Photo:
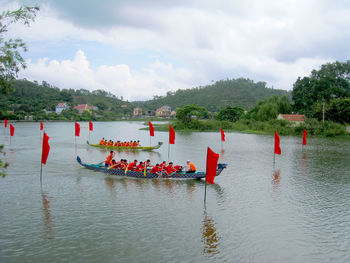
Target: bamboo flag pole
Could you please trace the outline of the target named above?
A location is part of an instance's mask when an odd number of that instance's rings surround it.
[[[42,185],[42,162],[41,162],[40,175],[40,182]]]
[[[204,205],[206,202],[206,195],[207,185],[207,181],[205,177],[205,188],[204,201]]]
[[[170,142],[168,145],[168,163],[170,159]]]

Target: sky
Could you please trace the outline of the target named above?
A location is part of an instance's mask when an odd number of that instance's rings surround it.
[[[22,54],[26,61],[28,67],[20,72],[19,77],[40,82],[45,81],[61,89],[85,89],[90,90],[103,89],[130,101],[151,99],[155,95],[163,95],[167,92],[207,85],[223,79],[248,78],[256,82],[261,81],[276,89],[291,90],[297,78],[309,75],[313,69],[319,69],[322,64],[337,61],[346,62],[350,56],[350,1],[332,0],[188,0],[54,0],[39,1],[25,0],[12,1],[0,0],[0,11],[17,9],[22,5],[40,5],[40,10],[34,22],[27,26],[13,23],[4,37],[14,37],[23,39],[27,44],[28,51]]]

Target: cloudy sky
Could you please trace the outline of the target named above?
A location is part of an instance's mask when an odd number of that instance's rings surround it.
[[[270,88],[290,90],[298,77],[308,75],[312,69],[318,69],[322,63],[348,60],[350,55],[350,1],[332,0],[185,0],[80,0],[13,1],[0,0],[0,10],[13,10],[24,4],[29,5],[38,4],[41,9],[35,21],[28,27],[20,25],[12,25],[5,37],[21,37],[27,44],[29,51],[23,54],[27,62],[27,69],[21,72],[20,77],[40,81],[44,80],[60,88],[86,89],[90,90],[103,89],[130,100],[148,99],[156,95],[163,95],[168,91],[206,85],[221,79],[249,78],[255,81],[265,81]]]

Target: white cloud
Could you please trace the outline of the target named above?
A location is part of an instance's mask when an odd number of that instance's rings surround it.
[[[112,66],[101,65],[95,70],[90,67],[90,63],[82,50],[78,50],[73,60],[65,60],[61,61],[45,59],[41,59],[36,62],[31,61],[27,61],[28,68],[20,73],[20,77],[25,78],[30,80],[45,81],[62,89],[85,89],[90,90],[103,89],[111,92],[119,97],[121,96],[125,99],[136,100],[149,98],[155,95],[164,94],[168,91],[174,91],[180,88],[185,88],[189,86],[188,82],[191,81],[192,73],[180,68],[175,68],[170,64],[164,64],[159,61],[157,61],[140,71],[131,71],[128,65],[123,64]]]
[[[153,63],[136,68],[126,59],[113,66],[103,63],[103,57],[111,55],[106,52],[101,54],[100,65],[90,65],[83,52],[78,52],[74,59],[58,62],[52,54],[49,59],[29,63],[25,74],[31,77],[51,81],[61,88],[68,87],[76,88],[85,86],[89,89],[102,88],[128,98],[141,98],[164,94],[168,90],[191,87],[211,83],[211,80],[244,77],[266,82],[275,88],[290,89],[298,77],[307,75],[323,63],[338,60],[345,61],[350,55],[350,51],[345,44],[350,37],[348,27],[350,20],[350,4],[345,1],[323,1],[311,0],[261,1],[257,0],[237,1],[210,1],[200,0],[173,2],[150,1],[147,5],[140,1],[107,1],[108,5],[97,8],[94,17],[88,16],[94,7],[88,6],[75,12],[64,2],[44,4],[35,22],[30,28],[16,25],[12,34],[32,43],[29,48],[40,54],[40,49],[48,42],[59,43],[76,43],[89,57],[89,52],[85,45],[84,40],[96,45],[107,44],[122,50],[146,50],[159,54],[161,58]],[[103,23],[92,27],[93,22],[100,19]],[[59,79],[55,76],[55,72],[59,72]],[[169,61],[176,61],[176,67]],[[120,61],[117,56],[114,61]]]

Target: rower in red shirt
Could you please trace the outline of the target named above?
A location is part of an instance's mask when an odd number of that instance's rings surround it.
[[[166,166],[166,161],[164,161],[160,164],[160,168],[164,169]]]
[[[176,172],[176,170],[173,166],[173,163],[171,162],[169,162],[169,165],[164,168],[166,169],[164,169],[167,175],[169,175],[175,172]]]
[[[135,171],[140,172],[144,170],[144,164],[141,160],[140,162],[136,167]]]
[[[137,163],[137,160],[135,160],[128,165],[128,170],[132,170],[136,167]]]
[[[160,170],[161,172],[161,167],[160,169],[159,164],[156,164],[155,167],[154,165],[150,171],[150,173],[154,174],[159,172]]]

